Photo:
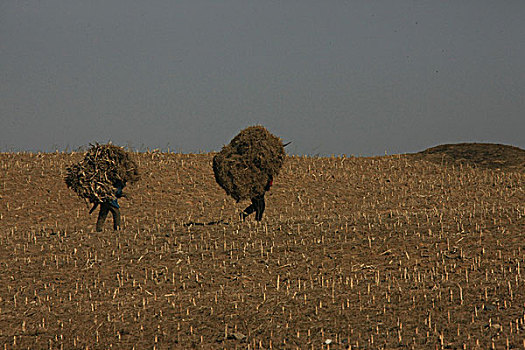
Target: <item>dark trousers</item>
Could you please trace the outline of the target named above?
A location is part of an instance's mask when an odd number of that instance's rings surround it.
[[[265,205],[264,194],[251,198],[252,204],[245,209],[243,214],[243,221],[246,216],[247,216],[254,212],[256,213],[255,218],[257,221],[261,221],[263,216],[263,213],[265,209]]]
[[[121,220],[120,219],[120,210],[109,203],[100,203],[100,209],[96,225],[96,230],[98,231],[102,231],[104,223],[107,217],[109,212],[111,212],[113,217],[113,226],[114,230],[118,230],[120,227]]]

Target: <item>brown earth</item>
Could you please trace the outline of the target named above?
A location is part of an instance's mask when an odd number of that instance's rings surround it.
[[[451,164],[467,164],[474,167],[493,169],[500,169],[520,171],[525,171],[525,150],[512,146],[499,144],[477,143],[462,143],[458,144],[446,144],[430,148],[420,153],[424,159],[442,164],[444,163]]]
[[[238,213],[247,203],[234,203],[215,182],[211,166],[212,154],[187,155],[150,152],[137,155],[143,180],[127,189],[132,197],[120,200],[124,217],[122,232],[107,230],[101,233],[93,232],[96,217],[62,182],[66,167],[82,158],[82,153],[24,154],[0,153],[0,341],[4,349],[133,349],[223,349],[347,349],[437,348],[454,349],[524,348],[525,342],[525,173],[515,167],[496,169],[455,163],[428,161],[424,155],[399,155],[369,158],[324,158],[288,157],[267,198],[267,211],[262,223],[239,222]],[[501,157],[490,150],[482,159]]]

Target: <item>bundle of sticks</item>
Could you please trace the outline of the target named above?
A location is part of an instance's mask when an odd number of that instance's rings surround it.
[[[66,186],[72,189],[79,197],[93,203],[102,203],[115,199],[115,187],[118,182],[124,184],[138,181],[140,177],[136,163],[132,158],[131,154],[120,147],[110,144],[100,145],[96,144],[90,146],[83,160],[67,168],[65,179]]]

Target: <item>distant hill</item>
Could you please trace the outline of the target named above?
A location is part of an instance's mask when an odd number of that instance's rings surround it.
[[[422,157],[423,159],[437,163],[456,164],[466,164],[477,167],[492,169],[497,169],[515,171],[525,171],[525,150],[514,146],[486,143],[460,143],[456,144],[444,144],[430,148],[416,154],[416,156]]]

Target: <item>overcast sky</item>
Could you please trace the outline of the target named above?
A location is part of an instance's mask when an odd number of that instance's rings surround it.
[[[293,142],[287,149],[289,153],[375,155],[414,152],[442,143],[463,142],[493,142],[525,147],[525,0],[410,1],[262,0],[217,1],[181,0],[76,0],[16,1],[0,1],[0,151],[22,150],[39,151],[75,149],[93,142],[112,142],[140,150],[158,148],[184,152],[217,151],[242,129],[260,123],[285,141]]]

